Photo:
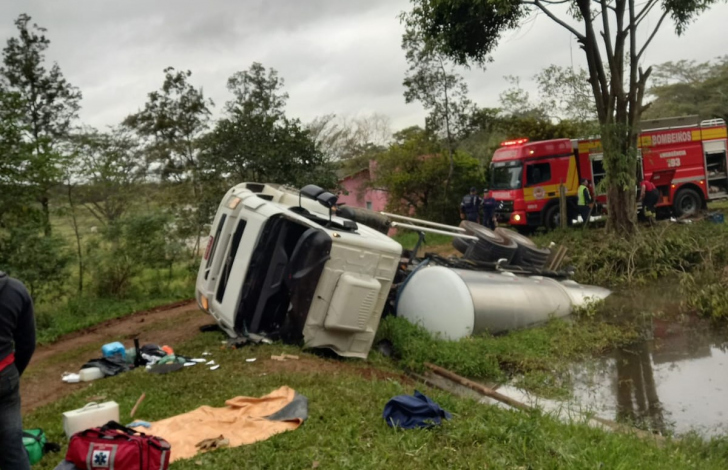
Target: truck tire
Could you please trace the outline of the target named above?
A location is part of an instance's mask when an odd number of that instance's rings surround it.
[[[685,188],[680,190],[679,190],[675,197],[673,208],[675,215],[679,217],[684,216],[690,216],[698,213],[702,206],[702,199],[698,192],[689,188]]]
[[[518,246],[515,254],[511,262],[513,266],[529,267],[541,269],[545,266],[551,254],[549,249],[538,248],[534,242],[529,238],[518,233],[512,230],[498,227],[495,232],[514,241]]]
[[[470,247],[473,242],[474,241],[465,239],[453,237],[452,246],[458,251],[462,254],[465,254]],[[465,229],[465,234],[469,235],[473,235],[472,231],[469,231],[464,225],[466,221],[460,223],[460,227]]]
[[[479,239],[472,244],[464,255],[464,258],[476,261],[489,262],[496,262],[501,259],[506,259],[506,264],[510,264],[516,252],[518,246],[514,241],[499,234],[481,225],[471,222],[465,222],[460,225]]]
[[[554,230],[560,227],[560,208],[558,204],[554,204],[545,211],[544,216],[543,225],[549,230]]]

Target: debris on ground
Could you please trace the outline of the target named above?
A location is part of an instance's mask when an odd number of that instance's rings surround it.
[[[435,402],[425,395],[415,389],[414,396],[404,395],[400,395],[393,398],[386,404],[383,413],[383,417],[390,427],[396,427],[404,429],[427,428],[437,425],[441,425],[442,419],[448,420],[451,419],[451,414],[444,410]]]
[[[205,439],[199,442],[195,446],[201,451],[207,451],[229,446],[230,441],[222,435],[218,436],[220,437],[214,438]]]
[[[278,361],[283,362],[287,359],[298,360],[299,356],[287,354],[283,354],[279,355],[271,355],[271,359],[274,360]]]

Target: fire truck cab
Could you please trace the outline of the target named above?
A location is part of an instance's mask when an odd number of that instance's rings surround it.
[[[606,192],[600,183],[605,176],[601,143],[599,139],[583,140],[559,139],[529,143],[527,138],[504,142],[494,154],[491,165],[491,184],[494,199],[501,201],[497,214],[498,220],[523,230],[533,229],[539,226],[556,227],[559,221],[559,188],[563,183],[566,191],[569,221],[576,219],[576,195],[580,180],[586,178],[592,182],[591,189],[596,201],[606,206]],[[696,116],[643,121],[639,138],[639,152],[638,179],[646,178],[656,185],[661,195],[657,207],[678,216],[693,214],[705,206],[707,201],[728,198],[728,161],[726,153],[727,124],[721,119],[717,119],[699,122]]]

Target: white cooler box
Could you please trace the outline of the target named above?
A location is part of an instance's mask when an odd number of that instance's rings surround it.
[[[69,411],[63,413],[63,426],[65,434],[69,438],[76,433],[91,428],[103,426],[110,421],[119,421],[119,408],[117,402],[109,401],[110,402],[98,403],[92,402],[80,409]]]

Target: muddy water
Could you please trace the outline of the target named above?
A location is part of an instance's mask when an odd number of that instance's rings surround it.
[[[680,435],[692,430],[705,437],[728,434],[728,332],[714,332],[705,325],[678,325],[654,321],[651,330],[651,338],[615,351],[604,357],[588,363],[575,366],[573,370],[574,384],[574,401],[581,407],[592,411],[600,417],[633,424],[640,428]]]

